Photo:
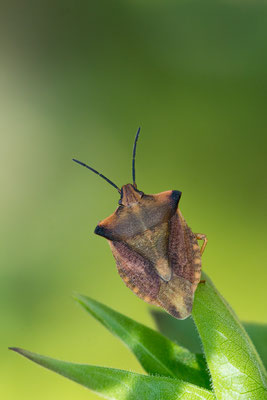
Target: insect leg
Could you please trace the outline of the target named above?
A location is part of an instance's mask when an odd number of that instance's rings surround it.
[[[203,240],[203,243],[200,251],[201,255],[202,255],[204,251],[207,244],[208,240],[205,234],[195,233],[196,239],[199,240]]]

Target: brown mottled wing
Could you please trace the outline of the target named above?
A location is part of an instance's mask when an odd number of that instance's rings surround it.
[[[200,278],[201,261],[200,256],[200,250],[195,236],[187,225],[180,212],[177,208],[181,193],[177,191],[169,191],[154,195],[144,195],[140,202],[134,204],[129,207],[119,207],[111,216],[100,222],[96,228],[95,233],[108,239],[111,249],[116,260],[119,273],[128,287],[138,296],[148,302],[162,307],[176,318],[183,319],[191,315],[194,293]]]
[[[178,275],[183,277],[193,283],[195,282],[196,274],[201,267],[200,250],[196,237],[187,224],[182,215],[178,209],[178,212],[174,215],[170,221],[169,255],[169,259],[171,263],[174,273]],[[198,262],[195,264],[196,260]]]
[[[191,314],[194,296],[194,293],[199,282],[201,273],[201,265],[200,250],[195,236],[184,220],[179,210],[171,219],[169,226],[169,244],[168,248],[169,260],[173,273],[172,279],[168,282],[161,282],[161,287],[158,296],[158,303],[176,318],[183,319],[187,317]]]
[[[129,288],[139,297],[149,303],[153,304],[157,304],[157,298],[160,288],[160,279],[149,261],[133,250],[123,242],[115,241],[108,241],[115,258],[119,274]]]

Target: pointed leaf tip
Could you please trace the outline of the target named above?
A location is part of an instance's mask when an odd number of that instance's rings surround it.
[[[148,376],[121,370],[106,368],[83,364],[76,364],[51,358],[25,350],[23,350],[23,354],[34,362],[71,380],[84,386],[105,398],[111,400],[143,399],[150,400],[161,400],[163,395],[165,400],[171,400],[181,398],[185,400],[201,399],[206,400],[216,400],[212,392],[203,388],[190,384],[181,380],[157,376]]]
[[[8,351],[9,350],[20,353],[21,349],[16,347],[8,347]]]
[[[25,355],[25,357],[27,352],[23,349],[18,347],[17,347],[8,347],[8,351],[9,350],[13,351],[22,355]]]
[[[27,358],[32,359],[32,355],[35,353],[31,353],[31,352],[21,348],[17,347],[8,347],[8,349],[17,353]]]
[[[79,296],[80,296],[79,293],[75,292],[72,293],[72,297],[74,300],[78,300]]]

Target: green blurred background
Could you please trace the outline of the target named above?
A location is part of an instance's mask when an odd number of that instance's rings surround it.
[[[266,307],[266,206],[267,4],[263,1],[129,1],[26,1],[2,2],[0,30],[1,58],[0,62],[1,186],[0,347],[1,393],[3,398],[10,400],[49,399],[94,399],[99,398],[85,389],[36,366],[7,350],[7,346],[17,346],[65,360],[142,371],[133,356],[101,326],[76,305],[71,296],[74,291],[86,294],[143,323],[153,326],[148,306],[127,289],[117,273],[114,260],[105,240],[92,234],[97,223],[115,210],[119,196],[115,190],[98,177],[70,161],[74,156],[96,168],[120,186],[131,181],[131,155],[134,136],[140,124],[142,128],[137,153],[137,186],[148,194],[176,188],[184,193],[179,206],[193,231],[206,233],[210,241],[203,259],[204,269],[243,320],[267,322]]]

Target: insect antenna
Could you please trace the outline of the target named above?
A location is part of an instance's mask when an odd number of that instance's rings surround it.
[[[117,189],[118,192],[121,193],[121,191],[119,187],[109,179],[102,174],[97,171],[91,167],[84,163],[76,159],[71,159],[75,162],[87,168],[104,179],[110,184]]]
[[[139,126],[137,133],[135,137],[133,152],[132,165],[132,170],[133,184],[136,188],[137,187],[135,179],[135,161],[136,151],[137,143],[140,131],[141,128]]]

